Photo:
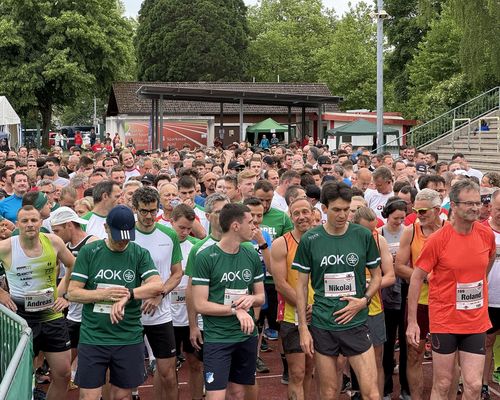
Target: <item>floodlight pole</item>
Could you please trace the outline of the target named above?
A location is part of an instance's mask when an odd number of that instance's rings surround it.
[[[383,115],[384,111],[383,102],[383,43],[384,39],[383,34],[383,20],[388,18],[388,14],[383,8],[383,0],[377,0],[377,13],[373,15],[377,18],[377,90],[377,142],[377,146],[382,151],[384,151],[384,146],[383,121]]]

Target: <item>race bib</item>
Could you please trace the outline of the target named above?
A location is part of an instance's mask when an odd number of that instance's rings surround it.
[[[106,301],[104,302],[95,303],[94,305],[93,312],[97,313],[101,313],[110,314],[114,302],[110,301]],[[97,288],[98,289],[104,289],[112,287],[123,287],[125,286],[112,284],[98,283]]]
[[[225,289],[224,296],[224,305],[230,305],[234,302],[238,300],[241,296],[245,295],[248,293],[248,289]]]
[[[324,287],[325,297],[338,298],[346,296],[351,296],[356,294],[356,289],[355,276],[354,272],[348,272],[344,273],[329,273],[324,275]]]
[[[54,288],[42,289],[44,290],[32,291],[26,292],[24,296],[25,304],[25,311],[30,312],[36,312],[52,308],[54,304]]]
[[[483,289],[484,285],[482,280],[477,282],[469,283],[457,283],[456,306],[456,310],[468,310],[481,308],[483,305]]]
[[[388,244],[388,248],[390,252],[393,257],[394,259],[396,255],[398,250],[399,250],[400,243],[398,242],[396,243],[392,243]]]
[[[173,290],[172,290],[170,294],[171,298],[171,304],[185,305],[186,303],[186,288],[177,288]]]

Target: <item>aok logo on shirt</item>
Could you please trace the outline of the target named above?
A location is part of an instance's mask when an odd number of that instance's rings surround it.
[[[122,280],[128,283],[132,282],[135,278],[135,272],[129,269],[125,270],[126,271],[120,270],[104,269],[100,269],[96,275],[96,278],[108,280]]]
[[[359,256],[354,253],[350,253],[346,255],[344,254],[333,254],[328,256],[324,256],[321,261],[320,266],[323,267],[342,264],[346,264],[353,267],[357,265],[359,261]]]
[[[242,270],[244,271],[229,272],[225,272],[222,276],[220,282],[232,282],[236,280],[243,280],[248,283],[252,278],[252,274],[250,270],[246,269]]]

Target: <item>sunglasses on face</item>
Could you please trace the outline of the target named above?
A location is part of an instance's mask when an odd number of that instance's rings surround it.
[[[416,214],[421,215],[425,215],[428,211],[433,209],[432,207],[430,208],[416,208],[412,207],[412,209]]]

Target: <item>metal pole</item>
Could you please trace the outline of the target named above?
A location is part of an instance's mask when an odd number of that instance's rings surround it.
[[[246,140],[243,129],[243,98],[240,98],[239,120],[240,132],[240,141],[242,141]]]
[[[290,143],[292,138],[291,137],[291,106],[288,106],[288,143]]]
[[[318,132],[318,138],[322,143],[324,138],[323,132],[322,119],[322,110],[323,104],[319,104],[318,107],[318,122],[317,126]]]
[[[306,122],[305,118],[306,118],[305,108],[303,105],[302,110],[302,126],[301,143],[306,133],[305,131],[306,127]]]
[[[383,119],[383,19],[381,15],[383,8],[383,0],[377,0],[377,147],[381,148],[382,153],[384,150]]]
[[[162,149],[163,147],[163,141],[164,135],[163,137],[164,132],[163,121],[163,95],[160,95],[160,102],[159,106],[160,110],[160,132],[158,144],[158,149]]]
[[[152,99],[151,112],[151,140],[149,144],[152,150],[153,146],[154,148],[155,138],[155,121],[156,123],[155,116],[155,101],[156,100]]]
[[[224,128],[223,123],[224,107],[222,101],[220,104],[220,122],[219,133],[219,137],[223,143],[224,140]]]

